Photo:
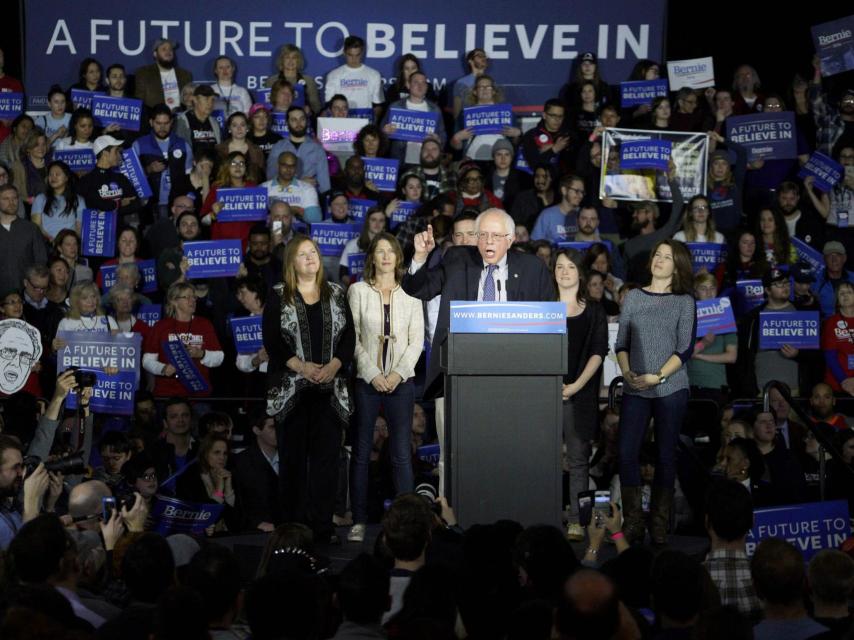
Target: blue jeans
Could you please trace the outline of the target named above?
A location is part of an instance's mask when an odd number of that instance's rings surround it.
[[[673,489],[677,472],[675,463],[677,443],[685,415],[689,393],[687,388],[659,398],[646,398],[630,394],[623,394],[620,413],[619,436],[619,470],[621,486],[639,486],[641,482],[639,456],[650,417],[654,417],[654,431],[658,457],[655,467],[654,485]]]
[[[403,382],[390,394],[379,393],[372,385],[357,379],[355,392],[357,417],[351,469],[351,500],[354,523],[363,524],[367,522],[367,508],[368,474],[375,422],[382,405],[388,425],[393,478],[396,495],[413,491],[414,485],[414,477],[412,468],[411,433],[415,394],[415,388],[413,382]]]

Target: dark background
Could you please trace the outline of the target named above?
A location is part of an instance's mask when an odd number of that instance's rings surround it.
[[[845,9],[845,3],[826,0],[813,0],[791,3],[744,0],[714,0],[703,2],[695,0],[669,0],[666,21],[666,59],[675,60],[713,55],[718,85],[727,86],[731,83],[733,70],[740,64],[748,63],[756,68],[766,89],[785,93],[796,71],[808,79],[812,76],[811,59],[814,53],[810,26],[841,18],[854,12],[854,8]],[[7,0],[9,7],[4,10],[0,26],[0,47],[5,53],[7,74],[22,78],[22,64],[23,0]],[[829,78],[831,88],[854,87],[854,71]],[[69,11],[86,11],[84,2],[79,4],[69,3]],[[603,12],[608,12],[609,0],[603,0]],[[610,83],[619,82],[624,78],[606,78]],[[524,3],[519,2],[520,11],[524,11]]]

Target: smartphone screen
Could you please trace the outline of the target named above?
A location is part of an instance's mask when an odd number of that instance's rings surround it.
[[[102,515],[104,522],[108,522],[112,517],[113,512],[116,510],[116,497],[102,497]]]
[[[283,224],[281,220],[277,220],[272,222],[272,229],[273,233],[282,233],[282,224]]]

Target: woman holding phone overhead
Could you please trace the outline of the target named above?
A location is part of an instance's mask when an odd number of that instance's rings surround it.
[[[654,418],[655,440],[658,456],[652,490],[650,536],[654,545],[666,544],[667,528],[674,495],[676,445],[687,405],[689,386],[686,363],[692,354],[696,333],[696,318],[691,257],[686,247],[678,241],[667,239],[659,242],[652,251],[648,267],[652,275],[649,285],[626,293],[620,319],[615,350],[624,381],[624,388],[619,432],[620,474],[626,535],[632,543],[642,542],[645,534],[641,502],[642,494],[639,457],[650,417]]]

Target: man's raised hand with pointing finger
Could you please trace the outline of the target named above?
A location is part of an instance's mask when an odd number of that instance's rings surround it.
[[[426,231],[415,234],[414,241],[415,252],[413,258],[413,262],[425,263],[430,253],[436,246],[432,226],[428,224]]]

